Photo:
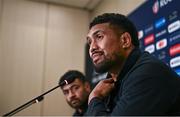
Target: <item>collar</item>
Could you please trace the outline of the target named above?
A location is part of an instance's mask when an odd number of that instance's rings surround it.
[[[122,69],[122,72],[121,70],[118,76],[118,79],[116,80],[119,80],[123,78],[135,64],[137,61],[141,54],[141,52],[139,48],[134,48],[128,57]]]
[[[139,48],[136,48],[132,50],[132,51],[128,57],[122,69],[118,75],[117,80],[115,83],[115,88],[111,93],[105,100],[106,100],[106,104],[109,109],[111,110],[116,104],[116,102],[113,102],[116,100],[117,96],[116,96],[118,91],[121,84],[121,82],[124,77],[134,65],[135,65],[141,54],[141,52]],[[110,73],[109,75],[108,73],[107,75],[106,79],[107,78],[111,77]]]
[[[73,116],[83,116],[85,113],[88,107],[88,103],[87,103],[83,105],[82,112],[79,112],[77,109],[74,113]]]
[[[120,71],[119,75],[118,73],[117,82],[114,84],[117,85],[118,85],[123,78],[135,64],[140,56],[141,54],[141,53],[140,49],[136,47],[136,48],[133,49],[129,55],[122,69],[122,71]],[[106,78],[108,78],[112,76],[108,73]]]

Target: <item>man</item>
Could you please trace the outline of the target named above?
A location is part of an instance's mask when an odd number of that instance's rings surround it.
[[[89,102],[88,109],[86,115],[92,116],[96,116],[98,115],[103,116],[107,115],[109,116],[132,115],[180,115],[180,79],[178,75],[170,68],[165,64],[160,61],[151,55],[147,52],[141,52],[139,48],[138,36],[135,27],[124,15],[111,13],[105,13],[95,18],[90,24],[90,29],[87,36],[87,41],[89,45],[89,53],[94,65],[97,72],[108,72],[107,79],[100,81],[92,91],[89,96]]]
[[[80,72],[76,70],[71,70],[67,72],[60,78],[59,83],[60,86],[65,96],[67,102],[70,106],[76,110],[73,116],[83,116],[86,111],[88,103],[88,97],[90,93],[91,90],[89,82],[86,80],[84,75]]]

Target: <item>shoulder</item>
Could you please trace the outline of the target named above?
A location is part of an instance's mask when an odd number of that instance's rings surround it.
[[[168,74],[176,77],[178,76],[174,74],[175,72],[166,64],[162,61],[158,59],[154,56],[148,53],[149,52],[144,52],[139,58],[136,63],[132,68],[131,71],[133,74],[133,75],[136,74],[143,74],[141,75],[146,74],[151,76],[154,75],[152,76],[156,75],[155,76],[161,75],[163,76]],[[157,74],[158,73],[160,74]]]
[[[144,52],[137,61],[136,63],[129,71],[123,79],[123,85],[130,86],[134,86],[136,85],[141,87],[142,88],[148,86],[152,88],[152,86],[155,87],[160,87],[158,86],[166,87],[169,85],[175,84],[179,84],[179,88],[180,86],[180,79],[178,75],[168,66],[166,64],[159,60],[155,57],[146,52]],[[170,84],[171,83],[173,84]]]

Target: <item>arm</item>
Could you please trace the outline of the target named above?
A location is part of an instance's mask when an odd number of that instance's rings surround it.
[[[88,109],[86,113],[86,115],[91,116],[104,115],[108,115],[105,113],[108,113],[108,110],[107,110],[105,105],[102,100],[111,92],[114,87],[114,80],[111,78],[107,79],[106,79],[99,82],[90,94],[89,97],[88,105],[89,103]],[[96,109],[93,108],[96,107]]]

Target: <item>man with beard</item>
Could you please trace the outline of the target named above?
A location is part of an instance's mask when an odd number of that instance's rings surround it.
[[[135,27],[131,21],[127,19],[124,15],[112,13],[106,13],[96,17],[90,24],[89,31],[87,37],[87,42],[89,45],[89,53],[93,63],[97,72],[108,72],[107,78],[100,81],[92,91],[89,96],[88,105],[88,109],[86,115],[91,116],[105,116],[138,115],[180,115],[180,79],[178,75],[169,67],[165,64],[147,52],[141,52],[139,48],[139,44],[137,32]]]
[[[61,78],[60,77],[59,84],[65,96],[67,102],[70,106],[76,110],[73,116],[83,116],[87,109],[88,101],[88,97],[90,93],[91,90],[89,82],[85,79],[85,77],[80,71],[74,70],[69,70],[71,71],[67,71]]]

